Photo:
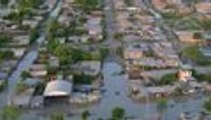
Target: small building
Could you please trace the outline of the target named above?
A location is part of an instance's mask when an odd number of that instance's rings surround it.
[[[195,7],[197,12],[203,14],[211,14],[211,3],[209,2],[200,2],[196,4]]]
[[[202,41],[201,40],[201,39],[194,38],[194,34],[196,33],[200,33],[200,31],[177,31],[175,32],[181,42],[188,43],[194,43]]]
[[[47,105],[51,104],[52,103],[67,103],[71,94],[72,90],[72,84],[70,82],[63,80],[53,80],[55,81],[50,81],[47,85],[44,92],[43,97],[44,95],[44,104]]]
[[[101,70],[101,62],[99,61],[84,61],[80,62],[70,67],[74,68],[72,69],[78,72],[83,73],[86,75],[96,76],[100,74]]]
[[[173,86],[162,86],[160,87],[147,87],[148,94],[152,97],[158,97],[167,96],[171,94],[172,92],[173,94],[174,88]]]

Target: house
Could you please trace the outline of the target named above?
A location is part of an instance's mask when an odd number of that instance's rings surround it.
[[[200,2],[196,4],[195,7],[197,12],[203,14],[211,14],[211,3],[209,2]]]
[[[143,56],[143,51],[141,49],[137,48],[131,48],[129,47],[125,49],[124,52],[124,58],[127,60],[140,60]]]
[[[148,51],[149,49],[149,48],[148,44],[142,43],[144,44],[136,43],[129,43],[127,47],[125,47],[124,52],[124,59],[129,60],[139,60],[144,56],[144,52]]]
[[[146,88],[148,92],[149,95],[153,97],[158,97],[167,96],[174,92],[175,88],[171,86],[166,86],[156,87],[152,86],[154,87],[148,87]]]
[[[26,49],[27,48],[22,47],[18,47],[16,48],[0,48],[1,51],[12,51],[14,53],[14,57],[20,58],[18,57],[20,57],[25,53]]]
[[[200,31],[177,31],[175,32],[181,42],[188,43],[197,43],[201,41],[201,38],[196,38],[195,39],[194,34],[199,33],[200,35]]]
[[[34,87],[38,84],[43,82],[43,80],[35,78],[28,78],[24,80],[23,83],[24,84],[30,87]]]
[[[3,71],[7,72],[11,70],[17,63],[17,60],[9,60],[5,61],[2,61],[4,62],[0,64],[0,69]]]
[[[20,45],[29,45],[30,39],[29,35],[15,35],[17,36],[13,37],[12,43],[8,43],[11,45],[17,45],[15,46]]]
[[[88,20],[84,27],[87,29],[89,34],[91,38],[93,38],[97,40],[101,40],[103,38],[102,34],[101,21],[102,17],[96,16],[90,16],[88,19]]]
[[[42,77],[46,75],[47,75],[47,70],[45,65],[43,64],[35,64],[31,66],[29,70],[30,75],[33,77],[38,78],[36,77],[40,78],[38,77]]]
[[[101,70],[101,62],[99,61],[83,61],[81,62],[80,62],[72,66],[73,70],[78,71],[81,73],[84,73],[86,75],[96,76],[100,74]]]
[[[49,60],[49,66],[52,67],[59,67],[59,59],[57,57],[51,56],[50,55],[48,62]]]
[[[32,20],[23,20],[22,23],[22,25],[26,25],[31,27],[32,28],[38,27],[37,26],[39,22],[40,21]]]

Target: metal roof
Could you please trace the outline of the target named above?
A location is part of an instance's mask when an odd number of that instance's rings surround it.
[[[69,96],[71,92],[72,88],[72,84],[70,82],[62,80],[54,80],[56,81],[52,81],[48,83],[46,87],[44,92],[44,96],[49,96],[47,97],[52,96]]]

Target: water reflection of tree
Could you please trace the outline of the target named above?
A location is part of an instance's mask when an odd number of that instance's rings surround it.
[[[164,118],[164,114],[168,106],[168,100],[165,98],[160,98],[157,103],[158,119],[158,120],[162,120]]]

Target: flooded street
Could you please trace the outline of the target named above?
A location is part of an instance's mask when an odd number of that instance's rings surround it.
[[[132,99],[128,97],[127,80],[125,75],[121,75],[117,74],[122,71],[121,66],[113,62],[109,62],[104,64],[103,72],[104,76],[104,85],[103,89],[106,91],[102,95],[102,100],[97,103],[89,105],[84,105],[80,107],[76,106],[59,105],[56,107],[47,108],[42,110],[34,111],[33,110],[29,111],[23,115],[23,120],[48,120],[49,114],[57,112],[61,112],[65,114],[67,120],[81,120],[81,113],[87,109],[91,114],[88,120],[97,120],[102,117],[105,120],[110,119],[112,110],[115,107],[120,107],[125,109],[126,117],[132,118],[128,120],[157,120],[158,112],[156,102],[149,101],[146,103],[136,102],[132,100]],[[187,112],[197,114],[202,110],[202,106],[204,99],[203,95],[199,95],[193,97],[173,98],[169,100],[167,108],[164,110],[163,119],[161,120],[177,120],[182,112]]]
[[[84,110],[88,110],[93,114],[90,116],[90,120],[96,120],[100,118],[107,119],[111,116],[112,109],[115,107],[121,107],[125,109],[126,113],[126,117],[130,117],[134,119],[131,120],[156,120],[158,115],[156,103],[148,100],[148,102],[146,103],[138,103],[134,101],[128,97],[127,82],[126,76],[124,75],[117,75],[122,71],[121,66],[118,65],[118,64],[111,62],[104,64],[103,72],[105,81],[103,89],[105,89],[106,92],[102,95],[102,100],[98,103],[94,105],[91,105],[87,107],[83,107],[82,109],[72,108],[71,112],[75,113],[75,116],[69,118],[72,120],[76,120],[80,119],[80,113]],[[178,118],[182,112],[199,113],[201,110],[204,99],[204,98],[201,94],[201,96],[190,97],[186,97],[178,99],[170,99],[167,107],[164,112],[163,119],[164,120],[178,120]]]

